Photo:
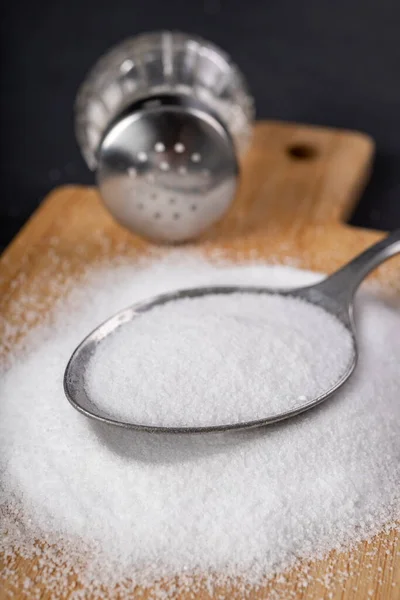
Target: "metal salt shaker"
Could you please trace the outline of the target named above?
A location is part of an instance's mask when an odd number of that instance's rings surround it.
[[[225,53],[214,45],[200,38],[173,32],[160,32],[141,35],[123,42],[100,59],[91,71],[78,92],[76,104],[76,135],[83,155],[89,167],[96,172],[97,183],[104,203],[116,220],[133,232],[158,242],[181,242],[197,237],[224,214],[234,198],[238,177],[238,158],[248,146],[254,113],[253,102],[242,74]]]

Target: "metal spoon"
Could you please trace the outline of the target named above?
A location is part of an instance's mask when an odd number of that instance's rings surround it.
[[[88,417],[113,425],[131,429],[167,433],[201,433],[243,429],[268,425],[295,416],[316,406],[328,398],[344,384],[354,371],[357,361],[358,351],[353,316],[353,297],[364,278],[374,269],[389,258],[400,252],[400,228],[365,251],[343,267],[316,285],[293,289],[280,290],[260,287],[230,286],[211,286],[178,291],[154,297],[150,300],[133,305],[112,317],[87,336],[74,352],[67,366],[64,377],[64,391],[73,407]],[[262,294],[276,294],[302,299],[323,309],[342,323],[351,335],[353,343],[353,354],[346,370],[332,387],[317,397],[307,401],[303,405],[265,418],[247,422],[224,425],[195,427],[177,427],[151,426],[114,420],[97,408],[88,395],[85,383],[85,376],[88,364],[98,345],[119,327],[158,306],[188,298],[216,295],[230,294],[239,292]]]

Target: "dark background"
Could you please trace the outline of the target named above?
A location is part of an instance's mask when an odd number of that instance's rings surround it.
[[[86,72],[104,51],[124,38],[148,30],[177,29],[202,35],[226,49],[245,73],[255,97],[258,117],[290,120],[362,130],[373,136],[378,147],[372,180],[352,218],[354,224],[385,229],[400,227],[400,3],[396,0],[116,0],[105,2],[90,0],[63,2],[56,0],[8,1],[1,10],[1,158],[0,247],[4,247],[51,188],[64,183],[89,183],[93,178],[81,158],[74,139],[72,111],[75,93]]]

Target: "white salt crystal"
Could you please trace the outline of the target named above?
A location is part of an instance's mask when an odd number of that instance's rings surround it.
[[[238,293],[226,296],[212,295],[200,298],[188,298],[157,307],[120,327],[99,346],[89,364],[86,376],[89,396],[95,404],[111,417],[140,424],[170,426],[200,426],[229,424],[265,418],[299,406],[329,390],[347,370],[352,354],[352,340],[350,334],[338,320],[319,308],[297,299],[275,295]]]
[[[313,558],[370,536],[400,518],[400,401],[400,311],[377,297],[359,293],[357,305],[360,363],[354,376],[341,392],[321,407],[283,425],[249,432],[191,437],[139,434],[94,424],[72,409],[63,395],[62,376],[68,357],[85,334],[108,316],[133,302],[178,288],[219,283],[277,286],[293,286],[316,282],[318,276],[290,268],[255,265],[236,267],[210,265],[202,259],[174,253],[153,263],[110,267],[94,273],[58,306],[51,326],[36,328],[27,338],[25,351],[14,356],[0,377],[0,472],[2,478],[0,536],[6,555],[16,551],[40,557],[52,595],[59,598],[68,568],[74,568],[85,585],[84,594],[102,584],[110,586],[124,579],[128,595],[135,584],[154,585],[159,598],[176,597],[176,587],[154,583],[180,573],[180,586],[194,590],[190,573],[243,576],[242,583],[255,583],[294,564],[300,558]],[[8,348],[16,327],[9,322],[3,342]],[[46,535],[51,546],[34,544]]]

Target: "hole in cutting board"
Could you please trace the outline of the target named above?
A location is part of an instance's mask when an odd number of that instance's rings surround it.
[[[316,157],[318,153],[317,149],[309,144],[303,143],[297,143],[287,147],[286,151],[290,158],[297,160],[310,160]]]

